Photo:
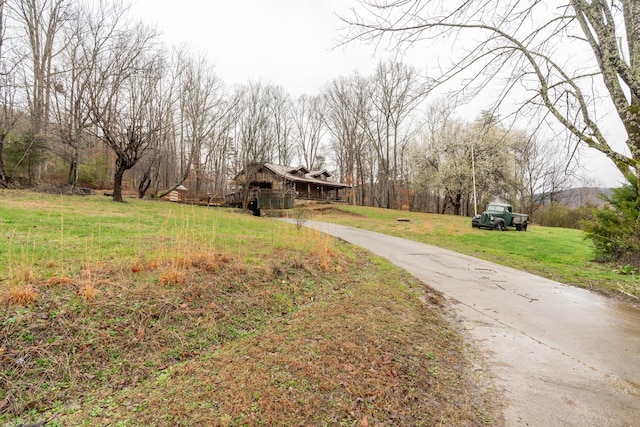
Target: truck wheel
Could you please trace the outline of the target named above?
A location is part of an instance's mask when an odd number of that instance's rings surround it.
[[[505,227],[504,228],[504,223],[502,221],[498,221],[500,222],[497,222],[494,229],[498,231],[504,231]]]
[[[522,231],[523,229],[522,225],[521,224],[517,224],[516,226],[516,230],[518,231]]]
[[[528,224],[526,221],[523,225],[523,231],[527,232],[525,231],[527,231]]]

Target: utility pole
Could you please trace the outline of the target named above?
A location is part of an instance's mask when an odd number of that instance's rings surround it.
[[[471,142],[472,170],[473,192],[474,215],[474,216],[477,215],[477,194],[476,187],[475,166],[474,145],[474,139],[473,137]]]

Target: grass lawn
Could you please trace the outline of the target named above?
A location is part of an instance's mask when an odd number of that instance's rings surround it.
[[[518,232],[514,230],[499,232],[471,228],[470,218],[455,216],[405,212],[374,208],[350,206],[340,206],[337,210],[334,206],[329,208],[323,207],[314,210],[313,219],[371,230],[430,244],[526,271],[564,283],[586,288],[613,295],[620,296],[627,294],[640,298],[640,283],[633,274],[621,274],[624,270],[622,266],[595,262],[591,242],[585,239],[582,231],[573,229],[555,228],[530,225],[527,232]],[[408,222],[398,221],[398,218],[408,219]]]
[[[499,411],[502,397],[483,374],[482,362],[438,294],[380,258],[308,229],[228,210],[133,200],[121,205],[101,196],[77,197],[2,190],[0,198],[0,426],[50,420],[46,426],[329,425],[440,425],[463,426],[504,425]],[[503,233],[506,240],[517,234]]]

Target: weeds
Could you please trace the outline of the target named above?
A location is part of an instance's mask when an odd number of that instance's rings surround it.
[[[301,208],[297,209],[293,209],[293,216],[296,227],[299,230],[303,227],[306,222],[312,218],[312,211],[307,209]]]
[[[447,321],[433,307],[414,298],[423,286],[360,251],[318,233],[227,211],[134,201],[126,206],[104,202],[99,198],[60,201],[41,196],[39,207],[0,213],[16,226],[11,245],[11,273],[0,263],[0,287],[5,295],[20,287],[33,291],[36,297],[23,306],[3,296],[0,355],[0,424],[25,424],[57,416],[61,425],[150,425],[245,424],[286,425],[303,423],[337,425],[342,420],[367,420],[371,424],[419,424],[420,420],[452,419],[460,425],[482,425],[482,421],[472,407],[493,416],[492,403],[474,385],[460,349],[460,336],[446,330]],[[438,361],[438,378],[428,374],[424,353]],[[51,216],[60,226],[46,223],[47,212],[61,212]],[[457,402],[477,401],[478,405],[467,408]],[[6,248],[0,240],[0,257],[6,257]],[[33,242],[55,242],[46,249]],[[34,229],[26,224],[39,222],[40,226]]]
[[[181,286],[186,284],[186,274],[174,267],[163,272],[158,275],[158,283],[161,285],[172,285]]]
[[[634,276],[637,271],[632,265],[628,264],[621,266],[613,270],[615,273],[623,275],[630,275]]]
[[[32,286],[27,284],[28,285],[15,286],[9,289],[4,298],[6,304],[13,304],[23,306],[28,305],[36,301],[38,297],[38,294]]]
[[[98,294],[99,294],[99,290],[92,284],[90,283],[86,283],[79,291],[79,295],[81,295],[85,301],[91,303],[95,301]]]

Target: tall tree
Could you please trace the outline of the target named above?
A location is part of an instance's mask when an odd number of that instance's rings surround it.
[[[283,165],[290,165],[293,160],[294,152],[292,141],[293,122],[292,115],[293,108],[291,100],[288,94],[280,86],[272,88],[273,101],[271,105],[271,114],[274,128],[273,130],[275,141],[274,140],[276,153],[275,157],[278,164]]]
[[[370,99],[367,95],[367,80],[359,75],[355,75],[351,77],[340,77],[327,84],[324,90],[326,110],[324,117],[328,128],[331,134],[331,144],[340,175],[340,181],[355,186],[355,191],[349,194],[348,201],[363,204],[365,199],[364,150],[364,127],[365,113]]]
[[[219,106],[223,103],[221,82],[214,72],[213,67],[203,58],[192,58],[185,65],[181,94],[181,118],[182,139],[186,144],[186,164],[182,167],[183,173],[183,181],[188,176],[192,168],[195,168],[195,192],[199,193],[201,189],[205,164],[203,160],[203,147],[206,141],[211,138],[218,118],[214,116],[219,110]]]
[[[62,34],[63,46],[58,57],[58,69],[52,81],[53,90],[52,97],[52,118],[55,123],[56,133],[63,147],[62,157],[68,164],[68,184],[75,186],[78,181],[81,150],[88,145],[88,129],[93,125],[87,106],[89,102],[90,86],[98,66],[98,59],[105,55],[109,40],[122,24],[126,16],[126,10],[121,4],[101,2],[93,8],[87,4],[82,4],[68,10],[69,21]]]
[[[410,129],[408,119],[426,93],[423,86],[419,81],[417,74],[413,68],[398,62],[386,61],[379,64],[373,77],[370,95],[372,108],[368,110],[368,114],[364,129],[369,141],[377,155],[376,170],[377,191],[376,195],[377,205],[381,207],[391,208],[396,198],[396,193],[400,172],[400,160],[409,140]]]
[[[206,170],[211,182],[209,193],[215,197],[222,197],[227,191],[230,177],[228,160],[232,149],[233,130],[235,123],[239,116],[240,112],[238,107],[240,99],[237,95],[237,92],[231,92],[225,91],[222,102],[218,103],[212,117],[214,129],[211,135],[206,142],[204,149],[204,162]]]
[[[319,96],[311,96],[303,95],[297,99],[294,107],[295,139],[298,151],[307,169],[311,170],[315,168],[319,149],[326,131],[324,123],[323,109],[323,99]]]
[[[110,44],[99,60],[92,84],[88,108],[96,131],[94,136],[101,140],[112,150],[116,157],[115,164],[113,201],[123,202],[122,187],[124,173],[136,165],[144,155],[158,132],[161,121],[161,112],[158,106],[158,90],[162,75],[163,66],[161,54],[154,47],[156,36],[154,31],[139,24],[131,28],[125,28],[114,33],[109,40]]]
[[[543,116],[555,118],[571,135],[583,144],[601,152],[611,160],[626,179],[637,184],[640,174],[640,34],[640,2],[624,0],[603,1],[572,0],[551,9],[546,1],[523,2],[518,0],[481,2],[464,0],[443,1],[439,0],[361,0],[361,11],[343,19],[351,25],[346,40],[360,39],[371,40],[387,37],[399,47],[421,43],[458,44],[451,50],[453,63],[436,77],[437,83],[445,83],[456,77],[467,78],[462,86],[466,91],[476,83],[479,90],[487,81],[504,82],[498,101],[506,99],[513,90],[524,88],[530,95],[524,103],[530,107],[539,108]],[[615,144],[617,128],[626,133],[624,146]],[[581,61],[566,61],[577,56]]]
[[[49,122],[50,104],[53,76],[53,59],[60,52],[56,47],[56,41],[59,34],[68,17],[69,0],[21,0],[14,5],[16,16],[20,19],[27,41],[27,50],[26,55],[30,60],[30,68],[25,71],[25,86],[27,90],[32,129],[35,134],[40,133]]]
[[[16,93],[15,82],[9,74],[0,74],[0,163],[0,185],[7,186],[12,180],[8,174],[4,159],[5,144],[8,142],[8,138],[15,126],[19,116],[16,107],[15,99]]]
[[[164,69],[164,75],[160,85],[157,106],[160,116],[159,128],[153,143],[149,148],[148,156],[140,166],[138,173],[138,198],[144,198],[147,191],[152,188],[152,197],[160,198],[170,193],[187,179],[184,165],[186,161],[185,148],[182,139],[184,135],[183,124],[183,100],[182,91],[184,87],[185,72],[191,58],[189,49],[185,46],[170,49]]]
[[[7,103],[7,99],[2,99],[2,115],[0,118],[0,185],[6,185],[7,178],[6,175],[4,161],[4,147],[6,136],[8,135],[6,115]],[[4,94],[7,87],[5,77],[6,73],[5,68],[3,51],[5,30],[4,0],[0,0],[0,75],[2,76],[2,80],[0,80],[0,90],[4,96]],[[10,105],[9,108],[13,108]]]
[[[467,199],[472,190],[471,146],[467,144],[465,136],[465,123],[453,117],[454,109],[447,103],[443,102],[429,106],[426,123],[411,147],[411,177],[412,189],[419,198],[424,199],[432,197],[435,211],[439,213],[445,213],[451,205],[454,209],[453,214],[459,214],[463,199]]]
[[[243,91],[243,97],[239,107],[241,111],[235,130],[236,150],[236,174],[242,171],[245,182],[241,183],[242,191],[243,209],[247,209],[250,197],[249,190],[249,183],[254,180],[259,170],[265,162],[271,161],[274,150],[274,142],[272,124],[270,113],[273,97],[273,87],[259,83],[250,83]]]
[[[16,94],[16,82],[12,71],[13,65],[8,62],[5,48],[6,30],[5,0],[0,0],[0,104],[0,185],[7,186],[11,180],[6,169],[4,158],[4,149],[7,142],[8,138],[16,123],[18,118],[17,107],[15,100]]]
[[[556,199],[560,193],[570,187],[571,179],[575,172],[576,164],[572,160],[572,152],[567,150],[560,144],[550,141],[540,140],[535,133],[527,134],[523,132],[517,136],[517,143],[513,145],[516,174],[514,178],[518,181],[518,198],[521,206],[521,210],[530,215],[535,221],[536,213],[542,206],[560,201]]]

